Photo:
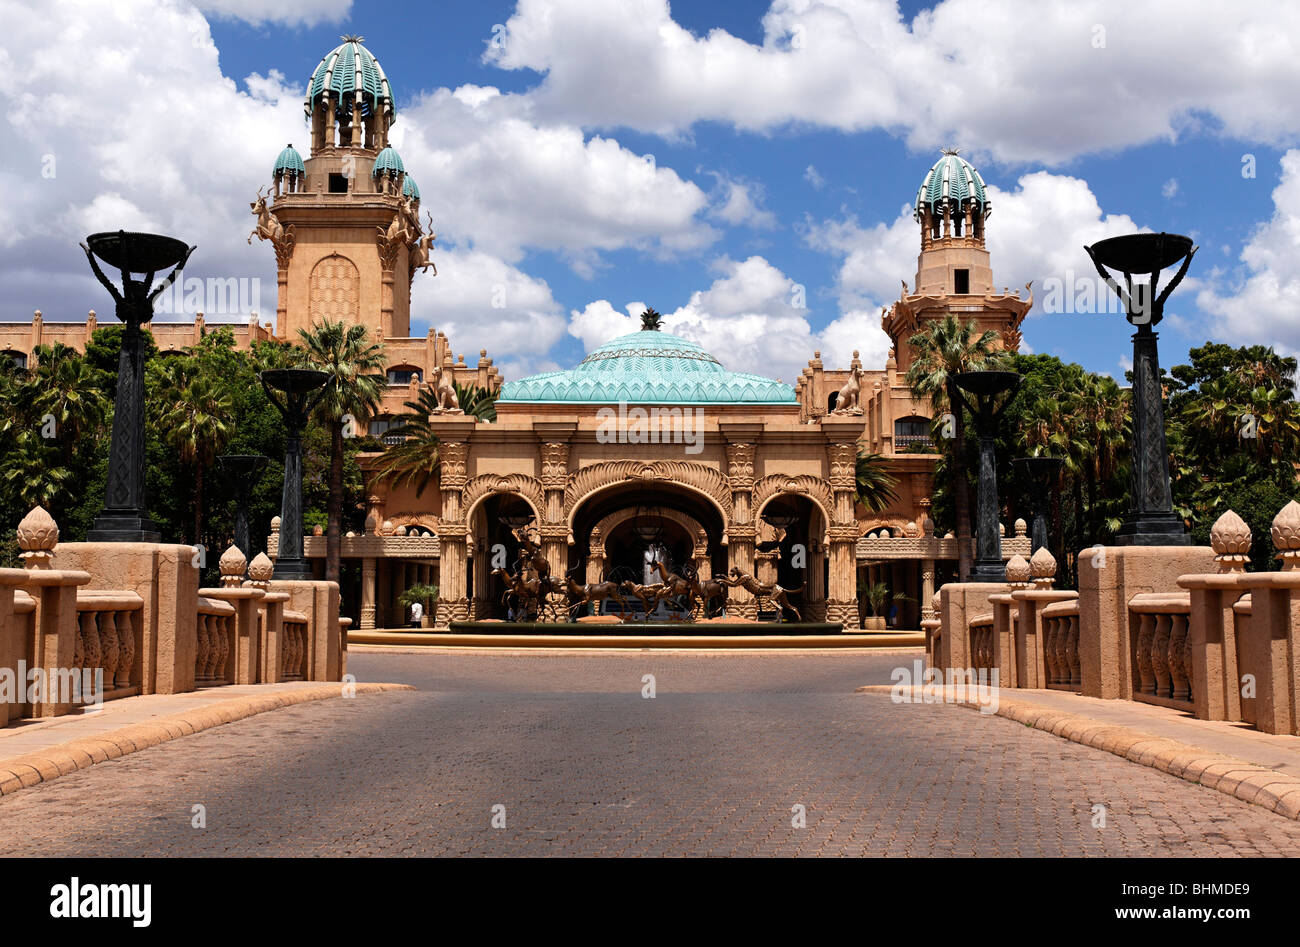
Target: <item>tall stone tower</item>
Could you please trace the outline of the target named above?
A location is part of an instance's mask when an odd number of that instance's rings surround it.
[[[410,331],[410,288],[416,271],[427,266],[433,237],[424,233],[419,220],[419,190],[388,140],[396,112],[389,83],[379,63],[356,36],[344,36],[343,43],[324,56],[309,80],[304,107],[310,126],[310,153],[305,162],[291,144],[285,147],[274,164],[271,193],[251,205],[259,221],[254,234],[273,243],[277,261],[278,291],[276,335],[294,341],[299,331],[324,318],[364,324],[375,338],[407,338]]]
[[[906,373],[914,358],[907,340],[927,322],[953,314],[965,321],[974,320],[979,331],[990,329],[997,331],[1005,349],[1018,350],[1021,338],[1018,328],[1032,305],[1032,294],[1023,300],[1018,291],[995,291],[989,254],[985,246],[985,227],[992,208],[979,172],[953,149],[947,149],[926,175],[917,193],[913,217],[920,225],[921,246],[914,287],[910,292],[904,282],[901,298],[882,316],[882,327],[892,340],[897,370]]]

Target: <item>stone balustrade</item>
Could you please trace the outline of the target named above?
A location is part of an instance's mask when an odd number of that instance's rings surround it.
[[[140,694],[143,660],[143,598],[134,592],[79,589],[76,596],[78,632],[74,642],[74,669],[102,671],[102,697],[107,700]]]
[[[1077,598],[1045,603],[1041,609],[1040,653],[1042,662],[1040,680],[1044,688],[1077,691],[1081,685],[1081,673],[1078,648],[1079,632],[1079,602]]]
[[[1134,687],[1132,699],[1191,710],[1192,700],[1190,682],[1193,676],[1191,639],[1188,634],[1191,595],[1185,592],[1167,593],[1145,593],[1134,596],[1129,603],[1130,639],[1133,643],[1131,677]]]
[[[991,612],[972,617],[968,624],[970,667],[976,671],[990,670],[995,666],[994,645],[994,616]]]
[[[198,589],[198,554],[193,547],[176,544],[124,543],[58,543],[58,525],[40,506],[25,516],[17,531],[24,568],[0,570],[0,727],[23,718],[59,716],[78,708],[79,704],[140,694],[177,693],[226,684],[274,683],[285,680],[340,681],[346,668],[346,632],[350,622],[339,617],[337,583],[272,581],[272,560],[260,553],[247,568],[243,554],[233,546],[220,558],[221,587]],[[34,677],[42,682],[38,689],[28,682]]]

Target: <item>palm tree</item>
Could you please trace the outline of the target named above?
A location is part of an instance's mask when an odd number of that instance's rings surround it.
[[[223,387],[222,380],[195,370],[190,358],[181,357],[169,360],[159,368],[164,377],[159,397],[162,403],[162,410],[159,420],[166,441],[176,451],[181,462],[193,465],[195,476],[193,542],[197,544],[203,542],[204,475],[234,433],[233,404],[229,392]]]
[[[57,341],[53,346],[41,345],[33,349],[38,363],[29,373],[22,389],[22,397],[36,419],[52,418],[55,423],[54,430],[64,465],[70,464],[74,445],[82,435],[103,423],[108,410],[108,404],[99,386],[99,373],[79,352]]]
[[[476,385],[463,386],[453,381],[453,386],[457,396],[457,403],[467,416],[472,416],[481,421],[494,422],[496,418],[495,402],[499,394],[499,390],[484,389]]]
[[[955,498],[959,544],[959,576],[962,582],[968,578],[971,562],[968,539],[971,535],[969,483],[966,466],[963,412],[953,376],[962,372],[987,370],[996,367],[1004,357],[998,345],[999,335],[992,330],[980,331],[975,320],[964,322],[954,314],[930,322],[906,341],[914,353],[914,360],[904,378],[916,400],[929,399],[937,414],[950,409],[954,422],[952,444],[952,455],[955,484]]]
[[[884,509],[898,497],[894,489],[898,480],[888,472],[886,459],[881,454],[860,452],[856,459],[856,501],[864,506],[868,512],[877,512]]]
[[[439,470],[439,442],[430,425],[429,418],[439,406],[436,392],[430,386],[422,386],[419,391],[417,400],[404,402],[405,412],[395,417],[387,432],[388,436],[403,439],[388,446],[372,468],[372,472],[377,481],[390,481],[394,487],[414,486],[417,498],[437,478]]]
[[[343,447],[345,418],[368,419],[378,406],[385,386],[383,349],[381,345],[370,342],[365,326],[325,320],[307,329],[299,330],[300,342],[305,350],[303,366],[325,372],[329,376],[316,410],[324,417],[331,431],[331,463],[329,484],[325,580],[337,582],[339,577],[343,496]]]

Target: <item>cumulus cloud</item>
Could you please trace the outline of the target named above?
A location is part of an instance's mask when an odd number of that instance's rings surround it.
[[[352,0],[278,0],[273,5],[263,0],[194,0],[196,6],[205,13],[220,18],[241,20],[256,26],[271,23],[311,27],[320,23],[339,22],[351,12]]]
[[[793,383],[815,350],[821,350],[824,362],[831,367],[846,367],[854,350],[859,350],[865,366],[884,365],[889,343],[879,326],[879,315],[855,310],[843,314],[818,331],[812,327],[805,304],[805,289],[764,258],[756,255],[740,261],[722,257],[712,264],[718,278],[706,289],[693,292],[686,304],[663,316],[664,329],[698,342],[731,370],[752,372]],[[629,302],[622,312],[606,300],[597,300],[570,314],[569,330],[588,350],[619,335],[637,330],[644,303]]]
[[[1197,298],[1198,308],[1210,315],[1214,334],[1237,345],[1252,344],[1272,344],[1290,353],[1300,352],[1300,218],[1295,211],[1300,205],[1300,150],[1290,150],[1281,158],[1281,180],[1272,193],[1274,211],[1271,218],[1257,227],[1240,254],[1242,267],[1227,274],[1214,269],[1202,282]]]
[[[752,44],[718,28],[698,37],[673,20],[666,0],[522,0],[484,58],[506,69],[534,70],[544,76],[532,97],[540,113],[591,127],[629,126],[659,134],[678,135],[697,122],[717,120],[754,132],[808,124],[858,131],[876,128],[899,130],[913,147],[925,150],[953,142],[1010,161],[1062,162],[1074,156],[1174,138],[1203,124],[1227,135],[1275,143],[1292,141],[1300,121],[1300,102],[1288,91],[1300,83],[1300,64],[1288,39],[1300,31],[1300,5],[1280,3],[1225,5],[1207,0],[1161,0],[1124,4],[1088,0],[1067,4],[1034,3],[1027,0],[946,0],[905,22],[894,0],[774,0],[762,19],[763,41]]]
[[[438,230],[512,262],[520,259],[527,247],[554,251],[566,257],[579,271],[590,275],[601,252],[629,248],[665,255],[701,249],[715,241],[719,233],[697,217],[708,207],[708,197],[696,184],[605,137],[586,138],[579,127],[561,124],[538,125],[528,118],[526,101],[491,88],[465,86],[456,90],[438,89],[405,108],[393,128],[393,142],[420,186],[424,204],[438,207]]]

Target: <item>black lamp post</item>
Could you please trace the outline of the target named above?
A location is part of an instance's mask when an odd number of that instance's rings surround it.
[[[1031,543],[1031,554],[1041,548],[1046,547],[1050,549],[1046,518],[1050,497],[1050,489],[1064,462],[1061,458],[1040,456],[1014,459],[1013,463],[1023,471],[1029,481],[1032,512]]]
[[[218,467],[233,481],[236,497],[236,511],[234,529],[234,543],[248,559],[251,555],[251,547],[248,516],[248,509],[251,493],[261,479],[269,459],[263,455],[222,455],[217,458]]]
[[[994,442],[997,418],[1012,400],[1008,396],[999,407],[996,403],[997,396],[1005,391],[1014,394],[1024,376],[1008,371],[959,372],[953,376],[960,398],[974,417],[979,441],[979,474],[977,490],[976,560],[969,579],[974,582],[1003,582],[1005,578],[1001,550],[1001,540],[998,524],[998,498]],[[974,406],[961,395],[963,390],[976,398]]]
[[[1156,333],[1152,329],[1162,319],[1164,303],[1183,278],[1197,249],[1186,236],[1161,233],[1128,235],[1106,239],[1086,248],[1100,275],[1123,303],[1128,321],[1138,328],[1133,339],[1133,374],[1132,397],[1133,435],[1129,515],[1116,534],[1117,545],[1186,545],[1191,542],[1182,520],[1173,512]],[[1156,296],[1160,271],[1181,261],[1181,266],[1168,286]],[[1125,282],[1123,290],[1105,268],[1109,267],[1123,273]],[[1132,274],[1149,274],[1149,282],[1133,285]]]
[[[141,327],[152,319],[154,301],[181,273],[194,248],[177,239],[160,235],[120,231],[91,234],[81,246],[96,277],[108,290],[116,302],[116,317],[123,323],[105,504],[86,537],[91,542],[158,542],[161,538],[155,524],[146,517],[144,458],[144,365],[146,356]],[[122,287],[120,292],[100,267],[95,257],[120,271]],[[170,267],[175,268],[155,289],[152,285],[155,274]],[[133,279],[131,273],[144,273],[144,279]]]
[[[302,492],[302,467],[301,434],[307,423],[309,413],[323,395],[328,376],[325,372],[305,369],[280,369],[261,372],[260,379],[269,398],[280,412],[286,425],[286,445],[278,554],[273,575],[277,579],[312,579],[310,564],[303,555]],[[275,391],[283,392],[284,402],[277,398]]]

